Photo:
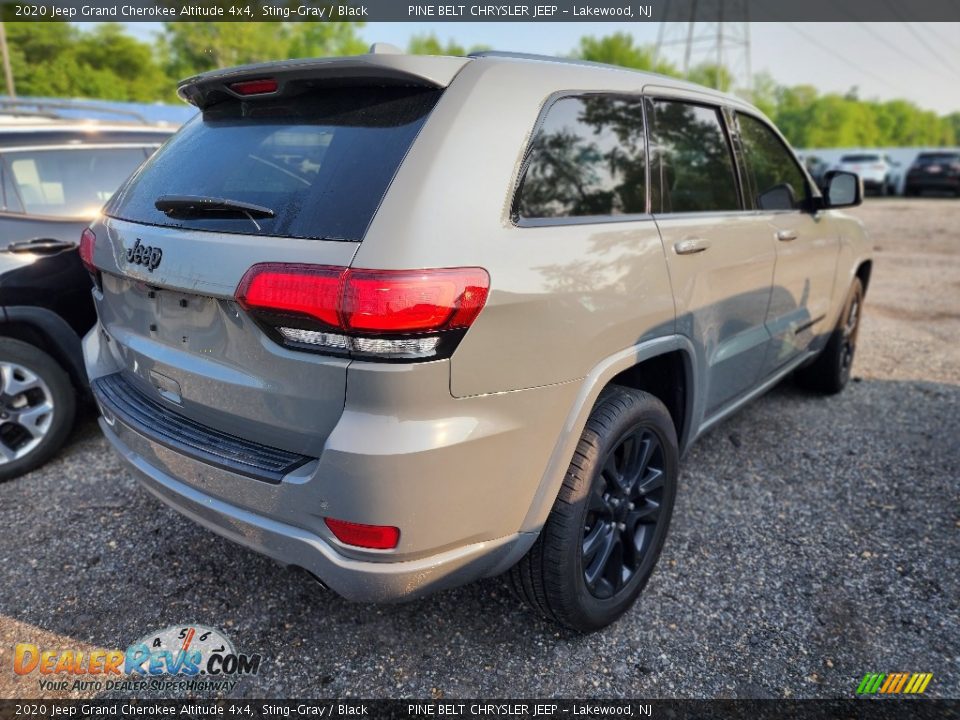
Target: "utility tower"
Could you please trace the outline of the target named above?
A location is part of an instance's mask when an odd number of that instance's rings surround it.
[[[749,0],[668,0],[664,13],[664,21],[660,23],[654,57],[654,62],[663,60],[677,63],[680,52],[680,65],[685,76],[697,65],[706,63],[726,68],[731,74],[735,88],[749,91],[752,86],[752,77],[750,39],[750,24],[747,20]],[[726,21],[726,17],[736,21]]]

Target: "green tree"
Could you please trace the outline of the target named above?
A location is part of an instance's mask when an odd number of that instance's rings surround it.
[[[702,63],[690,69],[688,75],[688,79],[692,82],[718,89],[723,92],[728,92],[732,90],[734,83],[734,78],[730,71],[724,66],[719,66],[714,63]]]
[[[422,55],[439,55],[464,56],[474,52],[478,52],[489,49],[487,46],[479,45],[472,46],[468,49],[450,38],[444,45],[434,34],[420,34],[412,36],[408,43],[408,53]]]
[[[153,47],[126,34],[122,26],[114,23],[99,24],[92,31],[81,31],[67,23],[46,22],[42,23],[6,23],[6,30],[18,95],[37,96],[94,98],[127,101],[153,101],[162,95],[169,82],[157,61]]]
[[[947,137],[946,144],[951,145],[960,144],[960,112],[954,112],[944,118],[944,121],[947,127],[946,132]]]
[[[573,52],[573,57],[584,60],[611,64],[641,70],[651,71],[674,76],[678,75],[677,69],[662,59],[654,63],[654,49],[650,46],[637,45],[631,35],[625,32],[618,32],[611,35],[601,37],[585,36],[580,39],[579,47]]]
[[[213,22],[184,23],[165,23],[160,46],[166,69],[170,76],[180,79],[205,71],[242,64],[303,57],[315,57],[360,54],[366,51],[366,45],[355,33],[364,23],[344,22],[287,22],[265,23]]]
[[[778,103],[777,98],[778,85],[772,76],[769,73],[763,72],[754,75],[752,85],[750,92],[746,94],[751,102],[766,115],[772,117],[776,112]]]

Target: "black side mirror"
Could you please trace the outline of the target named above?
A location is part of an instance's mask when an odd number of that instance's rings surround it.
[[[824,177],[824,202],[826,208],[838,208],[859,206],[862,202],[863,196],[863,187],[861,178],[856,174],[850,172],[833,170],[826,173]]]

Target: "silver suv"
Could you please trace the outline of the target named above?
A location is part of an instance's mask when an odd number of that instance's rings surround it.
[[[756,109],[733,97],[657,75],[531,56],[418,57],[374,52],[366,56],[279,62],[202,74],[180,84],[180,95],[202,110],[123,187],[84,236],[82,253],[94,275],[99,324],[85,339],[85,358],[108,439],[158,498],[215,532],[310,573],[345,598],[364,601],[407,599],[508,570],[518,594],[547,617],[580,631],[603,628],[631,606],[650,576],[667,535],[683,452],[706,430],[793,371],[811,389],[837,393],[848,380],[871,262],[860,223],[831,209],[858,204],[863,191],[855,174],[832,173],[821,195],[779,133]]]

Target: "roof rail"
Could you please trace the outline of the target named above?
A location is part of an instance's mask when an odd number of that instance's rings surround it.
[[[582,66],[608,68],[631,71],[635,69],[600,62],[538,54],[520,52],[502,51],[493,51],[488,50],[471,53],[466,57],[475,58],[482,58],[487,57],[528,60],[559,63]]]
[[[665,77],[677,82],[690,82],[684,79],[667,76],[662,73],[651,70],[645,70],[607,63],[564,57],[519,52],[503,51],[477,51],[466,56],[472,59],[477,59],[486,57],[537,61],[558,63],[568,65],[597,68],[635,73],[641,73],[652,76]]]
[[[144,125],[150,124],[146,117],[137,111],[127,109],[115,108],[89,103],[66,101],[32,100],[26,100],[4,98],[0,100],[0,114],[7,114],[53,118],[64,118],[68,119],[72,116],[54,112],[58,110],[70,110],[87,111],[128,117]]]

